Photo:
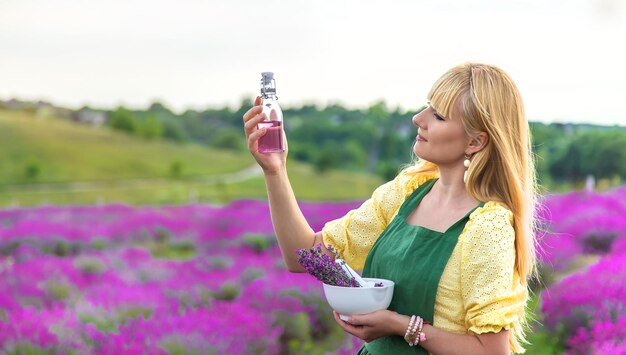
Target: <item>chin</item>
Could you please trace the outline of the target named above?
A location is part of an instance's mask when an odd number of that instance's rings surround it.
[[[420,159],[425,159],[423,155],[424,154],[420,154],[420,150],[416,142],[413,147],[413,152],[417,158],[418,157]]]
[[[427,155],[423,154],[420,153],[418,149],[414,149],[413,152],[417,158],[417,159],[421,161],[421,160],[425,160],[431,162],[433,162]]]

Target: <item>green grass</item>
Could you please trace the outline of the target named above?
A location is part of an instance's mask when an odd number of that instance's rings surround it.
[[[246,169],[255,163],[247,152],[221,151],[195,144],[177,144],[165,141],[150,141],[130,136],[104,128],[97,128],[50,117],[40,117],[33,113],[0,110],[0,207],[57,204],[125,203],[134,205],[157,204],[172,204],[193,202],[224,203],[243,198],[266,199],[264,179],[260,176],[237,182],[217,177]],[[366,198],[382,182],[378,177],[342,171],[331,171],[319,175],[310,166],[289,161],[290,179],[299,200],[341,200]]]
[[[291,183],[298,200],[316,200],[335,201],[366,198],[370,196],[374,189],[383,182],[380,178],[364,174],[336,170],[327,172],[323,174],[318,173],[310,166],[289,161],[288,168]],[[224,201],[232,200],[236,195],[258,198],[266,198],[265,181],[260,177],[242,182],[214,187],[205,192],[213,195],[213,199]]]
[[[232,172],[242,169],[252,164],[252,158],[229,152],[208,149],[197,144],[178,144],[162,141],[149,141],[115,132],[106,128],[98,128],[47,117],[39,118],[35,115],[22,112],[0,110],[0,148],[3,153],[0,157],[0,183],[19,183],[123,179],[139,178],[172,177],[174,164],[180,166],[180,177],[184,177]],[[38,176],[28,179],[27,172],[29,166],[39,166]]]
[[[530,329],[527,333],[526,340],[530,343],[524,345],[527,354],[548,355],[561,354],[565,353],[561,340],[550,334],[543,324],[543,317],[541,313],[541,302],[539,294],[532,294],[529,300],[527,309]]]
[[[564,335],[558,331],[549,332],[543,324],[544,320],[541,311],[541,303],[540,294],[546,290],[550,286],[559,282],[564,278],[585,269],[599,260],[600,255],[579,255],[568,265],[567,269],[561,272],[555,272],[550,268],[540,269],[541,277],[544,280],[541,287],[530,295],[527,309],[530,329],[527,333],[527,339],[530,344],[525,346],[527,354],[549,355],[566,353],[566,343],[567,339],[559,338]]]
[[[50,349],[40,347],[36,345],[30,344],[32,343],[25,341],[27,342],[20,342],[16,344],[11,346],[9,345],[6,354],[11,355],[46,355],[54,352]]]

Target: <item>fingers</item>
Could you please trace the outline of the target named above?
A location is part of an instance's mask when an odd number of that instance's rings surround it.
[[[262,113],[260,113],[250,118],[246,123],[245,121],[244,127],[245,131],[248,136],[253,133],[256,129],[257,125],[265,120],[266,115]]]
[[[244,123],[245,122],[249,120],[262,111],[262,109],[261,102],[262,104],[261,98],[257,96],[254,102],[254,106],[247,111],[243,116]]]
[[[357,316],[355,316],[353,315],[349,317],[347,323],[348,323],[354,326],[364,325],[361,321]]]
[[[272,109],[270,113],[270,120],[274,121],[278,120],[278,115],[275,109]]]
[[[258,141],[262,136],[266,134],[267,129],[266,128],[262,128],[257,130],[256,130],[249,134],[248,137],[247,144],[248,142],[248,147],[251,152],[256,152],[258,147]]]
[[[345,321],[342,320],[337,312],[333,310],[333,316],[335,320],[343,329],[347,331],[346,326],[347,325]]]
[[[244,127],[245,132],[248,137],[252,134],[257,131],[257,125],[262,122],[266,119],[266,115],[262,113],[262,108],[261,104],[262,102],[261,97],[257,96],[254,102],[255,105],[251,108],[243,115]]]
[[[362,329],[361,328],[363,327],[358,327],[351,324],[342,320],[337,312],[333,311],[333,315],[335,319],[335,320],[343,330],[350,334],[351,334],[360,338],[364,335],[361,334]]]
[[[346,323],[350,325],[355,326],[365,325],[365,323],[356,315],[350,315],[347,321],[342,320],[337,312],[333,310],[333,314],[336,320],[343,322],[341,323]]]
[[[244,123],[251,119],[261,112],[262,112],[262,106],[260,105],[256,105],[251,108],[243,115],[243,119]]]
[[[333,311],[333,315],[336,321],[344,331],[357,337],[367,342],[373,341],[381,336],[373,334],[371,326],[366,325],[364,320],[354,316],[350,316],[348,322],[342,320],[337,312]]]
[[[333,315],[336,321],[341,325],[344,330],[349,330],[349,328],[354,328],[354,324],[351,323],[347,321],[342,320],[337,312],[333,310]],[[348,319],[351,320],[352,316]]]

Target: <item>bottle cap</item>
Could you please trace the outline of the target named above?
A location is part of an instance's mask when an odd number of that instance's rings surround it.
[[[274,72],[262,72],[262,79],[264,84],[270,84],[273,79]]]

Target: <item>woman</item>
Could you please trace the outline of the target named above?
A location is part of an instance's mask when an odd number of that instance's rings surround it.
[[[290,271],[302,272],[295,250],[317,244],[332,245],[353,268],[363,270],[363,276],[392,279],[396,284],[392,302],[388,310],[353,316],[345,323],[335,314],[336,322],[346,331],[366,341],[360,354],[407,354],[422,353],[505,354],[522,351],[524,311],[528,294],[527,281],[534,269],[535,247],[533,228],[535,193],[535,179],[528,124],[519,92],[509,75],[494,66],[470,63],[452,68],[435,83],[428,96],[430,105],[412,118],[418,133],[413,149],[419,160],[394,179],[375,190],[371,198],[342,218],[329,222],[318,234],[312,230],[299,209],[288,179],[285,163],[286,153],[264,155],[257,153],[257,141],[266,132],[255,128],[263,119],[259,101],[243,116],[249,149],[264,171],[273,223],[283,257]]]

